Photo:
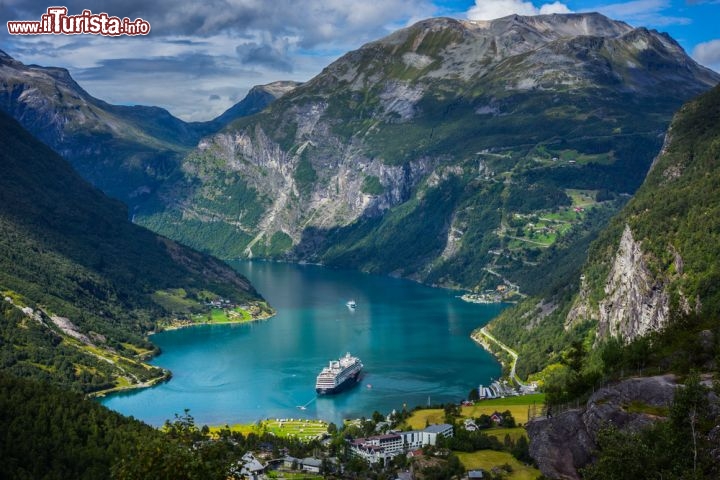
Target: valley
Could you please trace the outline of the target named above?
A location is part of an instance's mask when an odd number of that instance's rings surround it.
[[[157,191],[164,209],[137,211],[136,221],[167,236],[225,258],[267,258],[314,263],[406,277],[432,285],[482,292],[507,283],[518,284],[522,293],[536,293],[541,283],[565,281],[569,270],[579,269],[583,258],[568,256],[567,251],[582,250],[638,187],[662,142],[662,137],[673,112],[685,100],[717,83],[718,75],[695,64],[669,39],[598,15],[543,17],[509,17],[482,25],[442,18],[423,21],[343,56],[316,77],[293,90],[256,115],[238,119],[216,134],[205,137],[180,163],[184,178]],[[597,205],[586,210],[576,192],[587,191]],[[668,76],[643,58],[654,58],[674,74]],[[559,268],[557,257],[572,258]],[[520,31],[524,41],[513,41]]]
[[[276,81],[256,86],[220,116],[201,122],[183,121],[160,107],[108,103],[90,94],[63,68],[25,64],[0,50],[0,408],[5,438],[0,478],[368,478],[463,479],[472,474],[503,479],[712,478],[720,476],[720,270],[720,74],[699,64],[670,35],[591,13],[571,12],[472,20],[444,17],[415,21],[337,56],[308,81]],[[353,389],[336,396],[316,395],[313,385],[319,368],[347,351],[362,358],[365,375]],[[222,62],[265,61],[284,52],[280,40],[268,51],[241,44]],[[504,379],[522,388],[524,395],[480,388]],[[275,57],[278,74],[293,71]]]

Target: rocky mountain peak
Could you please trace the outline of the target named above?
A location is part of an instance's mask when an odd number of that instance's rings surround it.
[[[239,102],[228,109],[211,122],[214,123],[220,127],[224,126],[241,117],[248,116],[259,112],[266,108],[269,104],[295,90],[302,83],[291,81],[276,81],[268,84],[253,86],[245,97]]]
[[[437,81],[456,80],[464,82],[483,77],[499,67],[508,79],[506,83],[535,88],[542,84],[544,88],[586,87],[590,84],[626,84],[628,89],[643,94],[648,87],[657,84],[657,79],[644,80],[662,70],[663,77],[674,68],[678,77],[686,77],[690,84],[699,78],[708,88],[719,82],[717,75],[693,61],[674,40],[665,34],[643,28],[634,28],[623,22],[612,20],[598,13],[527,16],[513,15],[490,21],[466,21],[447,18],[435,18],[424,20],[346,54],[305,85],[308,89],[323,88],[349,83],[350,89],[357,90],[398,80],[414,83],[416,87]],[[695,89],[692,94],[702,91]]]
[[[290,92],[302,84],[301,82],[289,81],[277,81],[262,85],[254,86],[251,90],[263,91],[268,93],[272,95],[276,99],[281,97]]]
[[[528,16],[513,15],[486,22],[468,22],[488,29],[495,32],[502,32],[514,28],[522,27],[546,34],[556,38],[579,36],[617,37],[631,31],[632,27],[623,22],[610,19],[599,13],[580,13],[576,14],[559,14]]]
[[[12,57],[2,50],[0,50],[0,66],[7,65],[11,65],[20,63]]]
[[[682,101],[720,82],[720,76],[703,69],[657,31],[640,30],[595,13],[526,17],[514,15],[485,23],[443,18],[426,19],[348,53],[256,115],[230,123],[219,134],[201,141],[197,150],[183,159],[183,171],[203,185],[192,192],[163,222],[182,217],[194,224],[176,238],[200,247],[188,233],[195,227],[224,230],[216,253],[229,256],[272,256],[332,263],[452,285],[451,277],[473,263],[483,236],[483,256],[494,240],[492,231],[502,231],[497,216],[475,227],[478,204],[489,205],[504,187],[495,180],[499,174],[518,175],[517,184],[537,184],[540,177],[554,193],[547,198],[537,193],[537,206],[524,206],[525,189],[505,212],[550,209],[549,197],[567,202],[566,189],[581,187],[627,194],[637,188],[656,151],[671,114]],[[412,268],[391,253],[418,224],[433,246],[414,255]],[[388,241],[382,250],[388,262],[370,261],[370,245]],[[432,227],[412,215],[426,208],[436,209]],[[483,233],[467,240],[460,237],[474,228]],[[210,205],[219,220],[211,224],[209,211],[199,205]],[[462,284],[473,286],[475,280],[462,279]],[[437,195],[431,208],[427,195]],[[492,211],[505,209],[498,203]]]

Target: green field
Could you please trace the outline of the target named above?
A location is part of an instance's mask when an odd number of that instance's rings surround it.
[[[541,393],[529,395],[477,401],[474,406],[464,406],[461,410],[462,416],[476,418],[483,414],[490,415],[496,411],[501,412],[509,410],[518,424],[525,424],[528,420],[528,411],[529,407],[534,405],[539,409],[544,403],[545,395]]]
[[[460,415],[464,418],[476,418],[483,414],[490,415],[496,411],[501,412],[509,410],[517,422],[523,424],[528,421],[528,408],[534,404],[539,409],[544,403],[545,395],[541,393],[529,395],[483,400],[477,402],[472,406],[462,406]],[[415,430],[423,429],[428,424],[444,423],[444,411],[441,409],[421,409],[413,412],[406,422],[408,426]]]
[[[202,306],[197,301],[190,298],[189,299],[187,293],[184,289],[181,288],[177,289],[173,289],[159,290],[153,293],[151,297],[154,302],[171,312],[187,313],[189,312],[196,311]]]
[[[545,393],[535,393],[527,395],[506,397],[504,398],[486,399],[476,402],[475,406],[480,406],[497,405],[498,407],[503,406],[510,406],[539,404],[543,404],[545,400]]]
[[[466,469],[482,469],[490,472],[494,467],[499,467],[506,464],[509,465],[512,471],[502,478],[510,480],[535,480],[541,476],[541,472],[534,468],[522,464],[509,453],[490,450],[481,450],[473,453],[459,452],[455,452],[460,461]]]
[[[290,419],[268,419],[252,424],[236,424],[229,426],[215,426],[209,427],[212,434],[216,434],[223,429],[228,428],[233,432],[237,432],[246,435],[251,433],[260,434],[267,432],[279,437],[295,437],[305,440],[309,440],[320,437],[327,433],[328,424],[320,420]]]
[[[263,422],[263,427],[269,432],[280,437],[291,436],[306,439],[318,438],[327,433],[328,424],[320,420],[276,420],[267,420]]]
[[[153,355],[153,350],[142,348],[137,346],[130,343],[121,343],[122,346],[129,350],[133,351],[138,357],[143,358]]]
[[[192,318],[195,323],[208,323],[212,324],[235,323],[242,323],[254,320],[249,312],[239,307],[231,309],[227,309],[213,308],[209,313],[194,315]]]
[[[572,199],[572,203],[573,207],[587,207],[593,205],[597,203],[596,199],[597,191],[595,190],[565,189],[565,193]]]
[[[572,223],[578,221],[579,214],[571,208],[562,208],[555,212],[544,213],[540,216],[544,219],[547,219],[552,221],[566,223]]]
[[[559,207],[556,211],[544,210],[538,211],[533,214],[513,214],[509,220],[510,226],[504,233],[507,238],[506,249],[515,250],[536,247],[542,248],[551,246],[561,237],[568,233],[574,225],[585,219],[586,211],[576,212],[574,208],[590,208],[596,203],[594,199],[595,191],[573,190],[567,189],[566,193],[572,198],[573,207]]]
[[[502,443],[508,434],[513,441],[517,441],[519,438],[524,436],[527,437],[526,431],[524,427],[517,427],[513,428],[494,428],[483,430],[483,433],[496,438]]]
[[[411,415],[404,423],[413,430],[422,430],[429,424],[439,424],[444,422],[444,413],[443,409],[423,409],[414,411]]]

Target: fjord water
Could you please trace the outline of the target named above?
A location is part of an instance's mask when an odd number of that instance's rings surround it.
[[[188,408],[199,424],[218,425],[253,422],[265,418],[318,418],[339,422],[344,418],[369,417],[375,409],[386,414],[393,409],[460,400],[466,397],[470,389],[501,375],[498,363],[469,337],[472,330],[485,324],[502,310],[502,306],[470,304],[456,298],[457,292],[427,287],[405,280],[313,266],[253,261],[233,263],[234,267],[248,278],[277,311],[277,315],[266,321],[237,325],[199,326],[156,334],[152,339],[163,351],[152,363],[172,370],[173,379],[152,388],[113,395],[101,400],[108,407],[158,426]],[[336,396],[318,397],[314,390],[315,378],[321,368],[347,352],[360,357],[365,366],[364,376],[359,385]],[[345,305],[351,298],[357,302],[354,312]]]

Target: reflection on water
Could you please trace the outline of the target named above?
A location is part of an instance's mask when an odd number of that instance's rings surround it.
[[[258,290],[277,310],[277,316],[267,321],[243,325],[203,326],[157,334],[152,339],[164,352],[152,362],[173,371],[173,380],[149,389],[114,395],[100,401],[111,408],[158,426],[187,408],[199,424],[226,424],[250,422],[269,417],[320,418],[338,422],[345,418],[371,415],[374,410],[384,412],[427,403],[428,397],[435,403],[465,398],[471,388],[501,374],[496,361],[469,338],[470,332],[499,313],[501,306],[469,304],[455,298],[456,292],[430,288],[408,281],[320,267],[262,262],[238,262],[234,266],[249,278]],[[359,356],[365,365],[364,378],[358,386],[337,396],[317,398],[314,389],[315,376],[329,360],[337,358],[346,352]],[[356,310],[346,308],[349,299],[357,301]]]

